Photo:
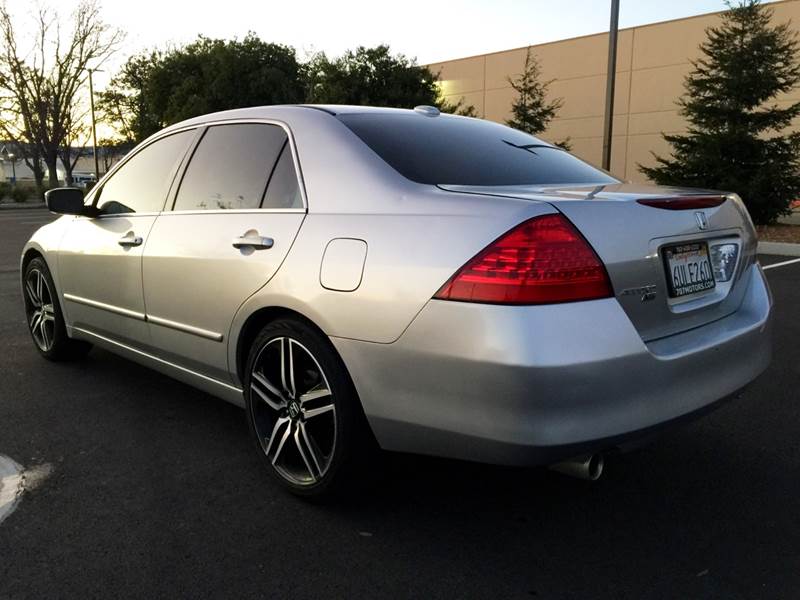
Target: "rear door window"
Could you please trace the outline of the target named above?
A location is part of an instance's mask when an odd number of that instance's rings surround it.
[[[265,194],[268,182],[287,140],[286,132],[279,125],[261,124],[231,124],[210,126],[193,154],[184,174],[174,205],[176,211],[256,209],[260,207]]]
[[[267,192],[262,207],[272,209],[302,208],[303,204],[300,192],[298,179],[295,168],[290,145],[287,140],[269,182]]]

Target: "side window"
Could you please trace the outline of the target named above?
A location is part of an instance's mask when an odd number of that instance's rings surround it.
[[[286,133],[280,126],[264,124],[233,124],[213,126],[209,128],[192,156],[180,186],[173,210],[198,210],[251,209],[260,207],[271,172],[287,139]]]
[[[188,130],[162,138],[150,144],[137,153],[122,166],[103,186],[100,192],[98,208],[102,214],[144,213],[161,211],[170,183],[170,177],[176,165],[183,157],[195,134],[195,130]]]
[[[290,146],[287,140],[284,146],[277,164],[270,179],[266,195],[262,207],[267,208],[302,208],[303,204]]]

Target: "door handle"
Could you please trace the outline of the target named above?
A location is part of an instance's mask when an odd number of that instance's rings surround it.
[[[118,244],[123,247],[134,247],[142,245],[143,241],[143,238],[135,235],[133,232],[129,232],[118,240]]]
[[[271,238],[253,235],[247,235],[234,238],[232,243],[233,247],[238,249],[251,248],[255,250],[263,250],[272,248],[274,244],[274,240]]]

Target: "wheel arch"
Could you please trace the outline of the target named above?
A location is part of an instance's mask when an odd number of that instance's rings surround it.
[[[235,341],[232,337],[230,342],[235,344],[235,376],[243,386],[245,379],[245,374],[250,348],[263,327],[281,318],[292,318],[302,322],[318,333],[329,346],[335,358],[339,361],[354,396],[357,417],[363,426],[366,437],[370,448],[378,448],[379,444],[376,438],[371,424],[365,412],[362,400],[349,369],[343,357],[322,328],[312,319],[297,310],[279,305],[274,305],[257,308],[249,315],[244,322]]]
[[[20,261],[20,280],[21,292],[24,293],[22,286],[24,286],[25,271],[29,263],[36,258],[41,258],[44,262],[49,272],[54,284],[55,288],[54,292],[60,309],[63,316],[68,336],[70,335],[71,327],[70,322],[61,288],[61,283],[59,273],[54,269],[50,258],[55,258],[46,251],[35,242],[31,242],[24,248]]]
[[[270,306],[259,308],[249,315],[242,326],[235,341],[236,350],[235,355],[235,374],[240,382],[244,382],[244,372],[250,347],[261,329],[269,323],[281,318],[291,317],[302,321],[316,331],[327,340],[328,336],[313,320],[298,311],[282,306]],[[343,361],[340,355],[339,359]]]
[[[25,272],[30,262],[37,258],[41,258],[44,262],[56,286],[55,292],[63,312],[63,304],[58,289],[58,284],[56,280],[54,271],[50,263],[47,258],[46,253],[40,247],[33,245],[29,245],[24,250],[20,260],[20,285],[24,287],[25,276]]]
[[[23,276],[25,269],[30,262],[35,258],[41,258],[45,261],[52,274],[52,270],[43,252],[38,248],[34,246],[28,246],[24,251],[22,255],[20,264],[21,268],[20,270]]]

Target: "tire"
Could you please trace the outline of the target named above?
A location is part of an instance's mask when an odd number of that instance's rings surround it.
[[[259,454],[271,476],[292,493],[308,498],[326,498],[359,486],[360,476],[375,455],[375,446],[354,387],[343,363],[328,339],[311,326],[298,319],[283,318],[267,324],[256,338],[250,350],[245,373],[245,395],[249,428]]]
[[[58,298],[56,288],[50,272],[43,258],[37,256],[26,265],[23,277],[23,296],[28,329],[37,350],[44,358],[53,361],[73,360],[84,357],[92,347],[88,342],[70,339],[67,334],[63,315]]]

